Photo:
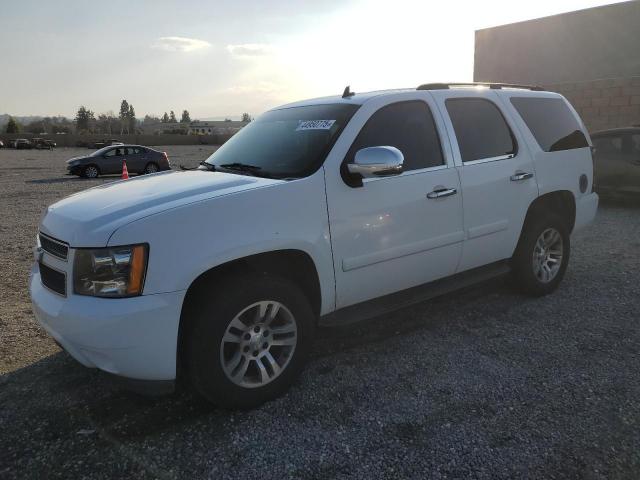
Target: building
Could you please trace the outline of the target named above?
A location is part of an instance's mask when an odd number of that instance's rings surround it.
[[[540,85],[551,91],[556,91],[566,96],[580,114],[590,131],[640,124],[640,1],[631,1],[479,30],[475,34],[474,81],[515,83]]]
[[[201,121],[197,120],[189,123],[188,134],[191,135],[203,135],[226,134],[232,134],[237,133],[240,129],[248,124],[248,122],[227,120],[221,121]]]

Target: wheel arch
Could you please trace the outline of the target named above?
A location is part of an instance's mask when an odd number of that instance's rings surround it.
[[[550,192],[540,196],[533,200],[528,209],[525,218],[518,243],[519,244],[528,223],[542,215],[552,212],[560,215],[566,222],[569,233],[573,230],[576,218],[576,203],[574,194],[570,191],[566,190],[561,190]]]
[[[197,306],[196,299],[222,282],[231,275],[238,275],[244,273],[267,273],[288,279],[300,287],[307,298],[316,317],[320,315],[322,298],[320,280],[317,268],[311,256],[305,251],[294,249],[285,249],[259,253],[228,261],[207,270],[194,279],[188,288],[183,301],[178,331],[176,372],[179,377],[186,367],[185,356],[185,341],[189,334],[191,313]]]

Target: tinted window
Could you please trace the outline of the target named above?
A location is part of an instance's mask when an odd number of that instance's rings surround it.
[[[107,151],[104,155],[104,156],[109,157],[117,155],[120,155],[119,150],[120,149],[114,149]]]
[[[640,134],[635,134],[631,136],[632,140],[631,145],[632,153],[636,157],[640,156]]]
[[[563,99],[555,98],[513,97],[511,102],[527,125],[542,150],[549,152],[588,147],[588,142],[577,120]]]
[[[623,140],[622,136],[603,136],[601,137],[597,137],[593,139],[594,144],[596,151],[598,155],[617,154],[621,154],[623,151]]]
[[[446,100],[446,107],[454,128],[463,162],[515,154],[517,150],[516,142],[501,112],[493,102],[479,98],[456,98]]]
[[[398,148],[404,155],[404,171],[427,168],[444,164],[439,139],[434,120],[428,105],[421,101],[410,101],[397,103],[386,106],[374,113],[359,133],[347,156],[347,162],[352,162],[356,152],[363,148],[375,146],[392,146]]]

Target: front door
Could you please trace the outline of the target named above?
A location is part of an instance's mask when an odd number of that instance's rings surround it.
[[[361,107],[352,120],[356,127],[344,132],[352,138],[341,153],[343,164],[351,162],[359,149],[375,146],[394,146],[404,154],[404,172],[398,176],[364,179],[361,187],[350,187],[340,174],[340,166],[337,162],[325,164],[327,195],[336,281],[336,307],[340,308],[415,286],[453,274],[460,258],[463,236],[462,213],[462,196],[457,172],[452,163],[448,142],[441,119],[434,108],[432,100],[425,92],[414,92],[406,94],[406,100],[389,104],[384,98],[371,100]],[[447,192],[441,196],[433,195],[434,191]]]
[[[100,165],[101,173],[106,174],[111,174],[120,173],[122,170],[122,164],[124,157],[124,147],[115,147],[104,154],[104,159]]]

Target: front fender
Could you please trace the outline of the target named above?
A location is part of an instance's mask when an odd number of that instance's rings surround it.
[[[145,295],[182,290],[186,290],[197,277],[214,267],[248,256],[278,250],[299,250],[308,254],[316,266],[322,295],[321,314],[328,313],[335,308],[335,286],[324,182],[324,173],[322,169],[309,177],[193,203],[139,219],[118,229],[109,240],[109,245],[120,245],[146,242],[150,246],[148,267],[144,290]]]

